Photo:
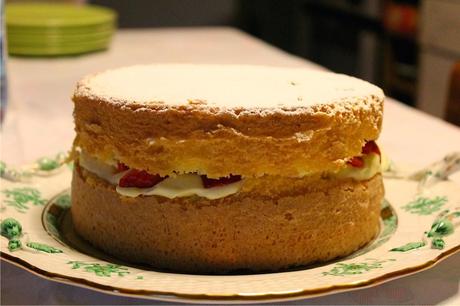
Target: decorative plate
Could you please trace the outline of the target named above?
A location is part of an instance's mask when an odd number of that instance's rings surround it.
[[[71,203],[69,193],[72,165],[64,164],[65,156],[59,155],[55,158],[45,158],[19,170],[10,169],[0,161],[1,188],[0,193],[1,213],[1,258],[20,267],[52,280],[76,285],[113,294],[179,302],[262,302],[299,299],[372,286],[396,278],[429,268],[437,262],[460,249],[460,185],[448,179],[448,175],[460,168],[460,153],[456,153],[422,170],[409,174],[396,171],[393,165],[385,175],[386,198],[382,204],[382,223],[380,235],[363,248],[349,256],[335,261],[277,273],[217,276],[181,274],[156,270],[119,261],[91,247],[74,233],[69,210]]]

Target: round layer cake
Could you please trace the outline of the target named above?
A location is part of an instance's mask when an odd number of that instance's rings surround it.
[[[73,153],[75,164],[72,186],[72,216],[76,231],[96,247],[125,260],[177,271],[199,273],[224,273],[238,270],[271,271],[328,260],[349,254],[367,243],[378,233],[380,205],[384,193],[380,169],[380,151],[375,142],[381,130],[384,94],[378,87],[356,78],[338,74],[301,69],[254,66],[198,65],[149,65],[121,68],[89,76],[80,81],[74,94],[76,134]]]

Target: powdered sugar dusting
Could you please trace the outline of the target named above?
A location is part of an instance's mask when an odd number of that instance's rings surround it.
[[[157,109],[180,108],[207,109],[211,112],[230,112],[235,114],[253,112],[262,115],[275,112],[292,113],[323,110],[331,114],[349,108],[366,108],[380,107],[384,97],[381,89],[367,82],[346,75],[315,71],[299,68],[279,68],[263,66],[166,64],[134,66],[111,70],[89,76],[80,81],[75,92],[75,97],[84,97],[116,104]]]

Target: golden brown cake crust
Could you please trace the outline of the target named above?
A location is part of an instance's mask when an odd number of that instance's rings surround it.
[[[134,262],[146,263],[156,267],[195,273],[221,273],[241,269],[248,269],[254,271],[275,270],[331,259],[348,254],[367,243],[377,234],[379,227],[380,204],[383,197],[382,177],[378,175],[367,181],[323,179],[317,185],[310,181],[301,194],[293,190],[291,195],[266,196],[253,192],[242,192],[217,200],[208,200],[197,197],[178,198],[173,200],[154,196],[131,198],[120,196],[111,185],[82,169],[76,164],[72,185],[72,215],[75,228],[80,235],[99,248],[118,257]]]
[[[250,99],[246,106],[240,103],[227,108],[222,101],[193,100],[184,94],[185,103],[175,103],[167,101],[136,101],[136,97],[120,99],[99,93],[94,87],[100,83],[112,85],[113,79],[97,82],[98,75],[80,81],[73,98],[75,106],[74,113],[77,136],[75,143],[89,153],[101,159],[118,159],[132,168],[144,169],[164,176],[174,172],[179,173],[197,172],[213,177],[222,177],[231,173],[246,176],[279,175],[296,177],[309,172],[337,170],[346,159],[359,154],[364,141],[377,139],[381,128],[384,96],[380,89],[363,81],[335,74],[313,73],[307,70],[293,69],[272,70],[265,67],[267,73],[286,75],[286,93],[293,87],[299,87],[298,100],[288,95],[283,96],[287,102],[278,106],[274,104],[280,92],[264,93],[268,102],[251,105]],[[319,79],[317,86],[322,87],[321,78],[334,81],[330,87],[331,92],[335,90],[332,101],[327,94],[328,87],[316,93],[313,85],[304,89],[299,85],[289,85],[291,74],[302,82],[304,73],[306,83]],[[247,89],[257,102],[258,91],[269,91],[259,79],[255,77],[257,90]],[[249,72],[259,73],[260,68],[242,66]],[[149,73],[157,68],[137,68],[143,73]],[[325,100],[320,103],[312,103],[308,98],[321,100],[322,96]],[[216,92],[209,92],[209,97],[220,96]],[[224,80],[218,85],[228,90]],[[175,67],[181,71],[188,71],[191,69]],[[178,90],[187,84],[178,84]],[[149,89],[140,86],[140,91]],[[126,71],[137,71],[135,67]],[[116,92],[118,87],[109,89]],[[228,68],[221,68],[225,73]]]

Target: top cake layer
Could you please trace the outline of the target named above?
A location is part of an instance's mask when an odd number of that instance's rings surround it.
[[[154,108],[181,107],[191,105],[199,105],[211,108],[217,108],[221,111],[244,110],[267,112],[282,112],[288,110],[303,110],[309,107],[320,104],[330,104],[337,108],[344,107],[346,103],[352,105],[353,99],[374,96],[379,100],[383,99],[383,93],[381,89],[365,81],[345,75],[325,72],[310,71],[305,69],[279,68],[262,66],[202,65],[174,64],[170,65],[157,65],[134,66],[111,70],[88,76],[80,82],[74,96],[101,100],[119,105],[136,104]],[[365,104],[360,103],[352,106],[359,108],[365,107]]]
[[[73,98],[75,105],[74,113],[77,136],[75,144],[94,156],[104,160],[119,160],[133,168],[143,169],[162,175],[193,172],[206,174],[210,177],[218,177],[236,174],[247,176],[275,175],[288,176],[301,176],[311,172],[339,170],[348,158],[359,154],[364,141],[378,138],[381,126],[384,94],[378,87],[364,81],[344,75],[300,69],[256,66],[206,65],[181,65],[176,64],[126,67],[89,76],[79,82]]]

